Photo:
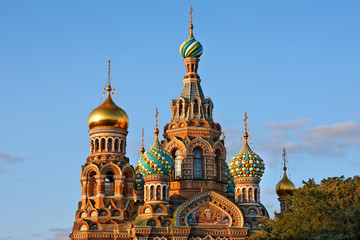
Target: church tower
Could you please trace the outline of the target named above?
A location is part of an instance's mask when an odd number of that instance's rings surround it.
[[[135,210],[133,198],[133,186],[135,178],[135,173],[126,156],[126,139],[129,122],[126,112],[115,104],[111,96],[113,90],[111,86],[110,67],[110,60],[109,63],[108,80],[106,89],[107,95],[103,103],[92,111],[89,116],[88,121],[90,140],[90,156],[86,158],[86,162],[81,168],[81,172],[80,179],[82,192],[81,193],[81,200],[78,205],[78,209],[75,215],[75,220],[72,233],[70,239],[114,239],[115,236],[128,235],[128,230],[132,227],[125,221],[129,219]]]
[[[190,197],[207,189],[211,189],[225,195],[226,189],[225,165],[226,151],[223,140],[220,139],[221,133],[221,126],[213,121],[213,111],[214,105],[210,98],[205,97],[200,84],[201,80],[197,72],[200,59],[203,49],[202,45],[195,39],[193,34],[192,13],[191,7],[190,16],[190,36],[180,47],[180,54],[184,59],[186,74],[183,79],[183,87],[179,98],[171,100],[171,109],[172,115],[171,122],[166,125],[164,129],[164,136],[165,140],[163,143],[164,149],[170,153],[174,160],[175,169],[170,188],[170,196],[173,201],[181,201]]]
[[[286,157],[287,153],[285,147],[283,150],[283,162],[284,160],[283,166],[284,164],[283,168],[284,172],[283,177],[277,185],[276,188],[276,192],[279,197],[278,199],[280,203],[280,205],[281,213],[285,212],[289,207],[288,203],[287,202],[287,198],[292,196],[295,189],[295,185],[289,180],[286,173],[287,169],[286,164]]]
[[[266,208],[260,203],[260,181],[265,169],[265,165],[263,159],[250,148],[248,141],[249,136],[248,131],[248,118],[247,113],[245,113],[244,124],[245,122],[244,144],[240,152],[233,157],[230,161],[230,172],[234,179],[235,187],[235,202],[243,212],[245,220],[244,226],[249,228],[251,232],[255,230],[260,230],[259,221],[263,216],[269,217]]]

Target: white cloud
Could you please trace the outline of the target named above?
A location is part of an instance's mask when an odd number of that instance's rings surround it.
[[[303,126],[311,121],[311,119],[309,118],[303,118],[298,120],[285,122],[277,123],[273,123],[275,122],[265,124],[266,129],[267,128],[274,129],[280,129],[278,130],[285,129],[291,129],[303,127]]]
[[[53,234],[53,238],[50,239],[55,240],[53,239],[57,240],[67,240],[69,239],[69,235],[72,231],[72,228],[70,227],[68,228],[51,228],[49,229],[52,234]]]

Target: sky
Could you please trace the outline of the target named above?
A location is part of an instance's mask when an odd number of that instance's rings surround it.
[[[180,45],[188,37],[189,7],[194,6],[194,37],[202,43],[204,50],[198,69],[204,94],[214,101],[214,121],[220,123],[226,135],[227,161],[241,150],[244,112],[248,112],[252,147],[265,161],[266,169],[261,182],[261,200],[272,216],[280,208],[274,188],[281,177],[282,148],[287,147],[288,172],[296,187],[302,186],[302,181],[313,177],[317,183],[324,178],[338,176],[352,177],[359,174],[360,166],[360,64],[359,1],[308,0],[298,1],[199,1],[14,1],[0,1],[0,127],[0,179],[1,197],[0,240],[37,239],[63,240],[70,234],[78,203],[81,199],[80,169],[89,154],[89,142],[87,118],[92,109],[99,105],[107,77],[107,60],[111,60],[111,75],[118,105],[126,111],[130,120],[127,154],[132,164],[136,166],[141,140],[141,129],[145,128],[145,145],[152,146],[155,108],[159,108],[159,120],[161,129],[171,120],[170,101],[179,97],[185,72],[184,64],[178,50]]]

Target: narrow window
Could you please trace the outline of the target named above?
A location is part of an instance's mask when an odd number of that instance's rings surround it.
[[[216,176],[216,179],[220,180],[221,176],[221,166],[220,168],[221,164],[220,155],[220,151],[218,148],[215,152],[216,155],[215,158]]]
[[[112,138],[108,138],[107,151],[112,151]]]
[[[246,202],[247,199],[246,194],[246,190],[244,187],[242,190],[242,198],[243,202]]]
[[[88,178],[88,195],[89,197],[94,196],[97,194],[97,184],[95,178],[96,172],[93,171],[89,173]]]
[[[154,199],[154,186],[151,186],[150,189],[150,201]]]
[[[103,137],[101,140],[101,144],[100,148],[102,148],[99,150],[104,151],[105,149],[105,140]]]
[[[99,151],[99,141],[97,138],[95,141],[95,151]]]
[[[175,161],[175,179],[181,178],[181,151],[176,149],[172,151],[174,152],[173,153],[172,156]]]
[[[114,149],[117,153],[119,150],[119,139],[116,138],[114,144]]]
[[[183,102],[181,101],[179,101],[179,117],[181,117],[183,113]]]
[[[167,195],[166,186],[163,186],[163,191],[162,189],[163,192],[162,197],[163,195],[163,199],[161,200],[166,201],[167,199]]]
[[[107,173],[106,171],[105,184],[105,195],[108,196],[113,196],[114,194],[114,186],[115,188],[114,181],[114,173],[112,171],[108,171]]]
[[[203,178],[203,154],[201,150],[202,149],[196,148],[194,151],[194,177],[195,179],[199,179]]]
[[[195,116],[196,115],[199,113],[199,106],[198,101],[196,98],[194,101],[194,106],[193,104],[194,108],[193,111]]]

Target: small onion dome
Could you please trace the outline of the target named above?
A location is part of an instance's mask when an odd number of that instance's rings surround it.
[[[230,175],[230,170],[228,165],[226,161],[225,166],[225,172],[226,184],[227,192],[234,192],[235,188],[235,186],[233,178],[231,174]]]
[[[104,102],[99,106],[93,110],[90,114],[88,118],[88,125],[90,130],[96,127],[110,127],[121,128],[126,130],[128,129],[129,121],[128,117],[125,111],[116,105],[113,101],[111,97],[111,91],[112,89],[110,85],[108,85],[107,90],[107,96]]]
[[[278,183],[276,187],[276,191],[277,195],[281,198],[289,196],[292,196],[294,189],[295,191],[295,186],[288,178],[286,174],[286,166],[284,166],[284,173],[283,177],[279,183]]]
[[[235,178],[244,177],[256,177],[260,178],[263,174],[265,169],[265,165],[263,159],[258,155],[252,151],[248,144],[248,135],[246,131],[244,135],[245,141],[244,145],[241,151],[233,157],[230,161],[230,173],[233,177],[235,180]]]
[[[203,49],[202,45],[194,38],[193,33],[193,26],[191,23],[190,28],[190,35],[188,39],[180,45],[180,54],[184,57],[182,58],[193,57],[199,57],[202,55]]]
[[[158,139],[159,130],[156,127],[155,132],[156,136],[155,137],[155,141],[152,147],[147,151],[143,153],[138,164],[139,168],[143,174],[143,176],[151,175],[152,174],[156,174],[171,175],[174,168],[173,161],[172,157],[164,150],[160,143]]]

